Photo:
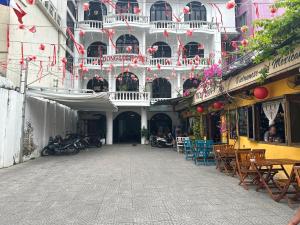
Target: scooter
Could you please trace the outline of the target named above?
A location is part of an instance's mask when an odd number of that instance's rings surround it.
[[[57,155],[70,154],[75,154],[79,153],[80,149],[80,139],[71,140],[64,143],[63,138],[62,140],[61,136],[57,136],[54,138],[50,137],[48,143],[48,145],[43,148],[41,152],[41,156]]]
[[[173,147],[173,138],[171,134],[168,135],[168,136],[164,138],[155,136],[152,136],[151,141],[151,145],[152,147],[165,148],[169,148]]]

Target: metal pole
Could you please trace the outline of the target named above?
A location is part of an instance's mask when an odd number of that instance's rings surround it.
[[[19,159],[19,163],[22,163],[23,161],[24,140],[25,132],[24,130],[25,126],[25,122],[26,104],[26,97],[27,87],[28,69],[29,61],[27,58],[25,61],[26,63],[25,74],[24,78],[23,75],[22,71],[23,69],[23,65],[21,65],[21,76],[20,89],[20,93],[23,94],[22,113],[21,129],[20,148]]]

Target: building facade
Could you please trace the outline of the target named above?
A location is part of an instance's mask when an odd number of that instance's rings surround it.
[[[121,0],[117,1],[81,1],[78,5],[78,23],[76,27],[76,40],[84,46],[84,52],[76,53],[75,60],[78,82],[76,87],[80,89],[92,89],[97,92],[108,92],[112,101],[119,108],[119,112],[100,112],[96,114],[86,113],[81,113],[83,133],[101,132],[106,138],[107,144],[118,143],[129,141],[138,143],[141,139],[140,130],[145,127],[153,134],[164,133],[179,125],[179,116],[173,112],[172,107],[164,106],[154,107],[153,103],[163,100],[182,96],[184,92],[199,85],[198,73],[211,64],[221,62],[221,47],[223,39],[229,40],[236,35],[234,10],[227,10],[225,6],[226,1],[222,1],[218,4],[211,4],[207,1],[158,1]]]

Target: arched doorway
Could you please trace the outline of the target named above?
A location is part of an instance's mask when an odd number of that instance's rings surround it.
[[[195,58],[193,57],[198,56],[202,58],[204,57],[204,49],[201,48],[199,43],[195,42],[190,42],[184,46],[183,57],[186,58]]]
[[[106,15],[107,15],[107,9],[105,5],[106,4],[101,3],[98,1],[90,1],[89,4],[89,10],[84,12],[84,20],[92,20],[103,21],[103,16]]]
[[[206,21],[207,19],[207,15],[205,6],[200,2],[196,1],[194,1],[189,3],[185,6],[188,6],[190,9],[190,13],[184,15],[184,20],[187,21]]]
[[[139,91],[139,82],[138,77],[134,74],[130,72],[124,72],[117,77],[116,82],[116,91]]]
[[[200,83],[199,79],[193,78],[192,79],[188,79],[184,82],[183,87],[183,92],[187,91],[185,90],[193,89],[197,89]]]
[[[172,119],[167,115],[163,113],[158,113],[153,116],[150,121],[150,134],[160,136],[166,135],[167,133],[172,132]]]
[[[106,55],[107,53],[107,45],[105,43],[101,42],[95,42],[93,43],[88,47],[87,52],[87,57],[101,57],[102,55]]]
[[[169,3],[168,3],[164,1],[157,1],[151,6],[150,11],[150,21],[172,21],[172,9]]]
[[[171,48],[167,43],[163,42],[157,42],[153,44],[152,47],[155,46],[157,46],[158,47],[156,52],[153,53],[152,57],[155,58],[171,58]]]
[[[114,143],[140,143],[141,139],[141,119],[140,115],[135,112],[129,111],[127,111],[120,114],[115,118],[114,123],[113,131],[114,133],[113,138],[114,136]]]
[[[116,14],[129,13],[134,14],[134,8],[139,7],[139,6],[136,0],[125,0],[127,1],[122,0],[118,0],[116,4],[115,10],[116,12]]]
[[[107,80],[104,79],[100,77],[96,76],[95,77],[89,80],[87,84],[87,89],[94,90],[96,92],[107,92],[108,90],[109,85],[107,81]]]
[[[130,34],[124,34],[119,37],[116,42],[116,53],[120,54],[121,53],[129,53],[138,54],[139,52],[139,42],[136,37]],[[130,50],[129,52],[127,47],[131,47],[131,52]]]
[[[155,98],[171,98],[171,84],[167,79],[163,78],[158,78],[154,80],[152,84],[152,97]]]

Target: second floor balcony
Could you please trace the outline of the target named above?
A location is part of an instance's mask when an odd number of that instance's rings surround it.
[[[118,91],[116,92],[108,92],[109,97],[113,103],[117,106],[150,106],[150,102],[151,98],[150,92],[144,92],[124,91]]]
[[[141,15],[129,13],[125,13],[121,14],[114,14],[108,15],[104,17],[104,28],[110,28],[122,26],[126,27],[135,26],[141,27],[143,28],[147,28],[149,24],[149,18],[150,17]]]

